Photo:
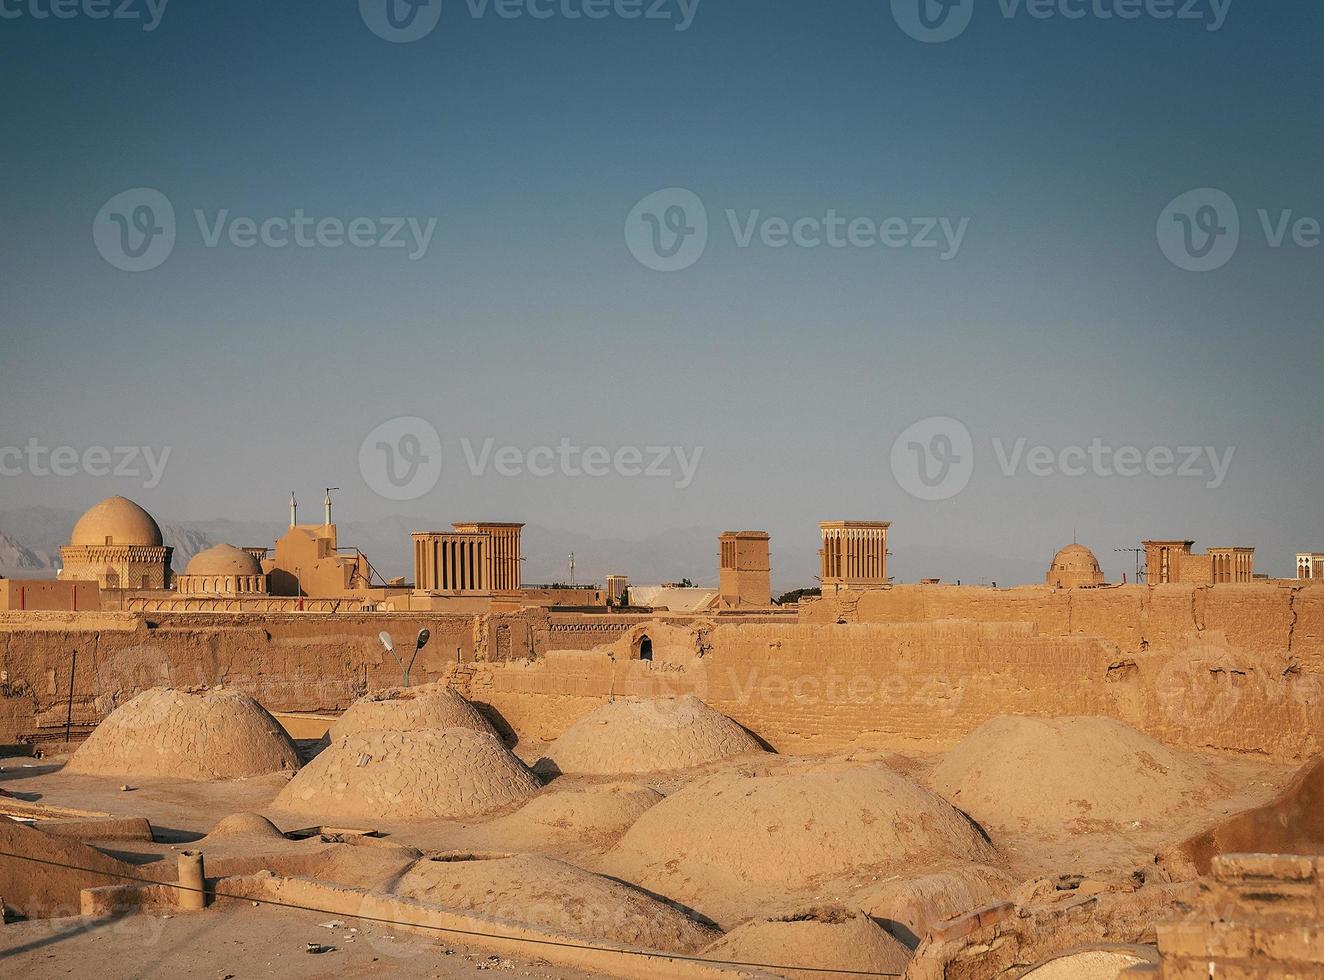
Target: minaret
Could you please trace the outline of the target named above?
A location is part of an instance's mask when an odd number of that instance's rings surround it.
[[[331,493],[340,488],[326,488],[326,494],[324,500],[324,526],[329,528],[332,524],[332,504]]]
[[[292,491],[290,497],[290,527],[292,528],[297,525],[297,502],[294,491]]]

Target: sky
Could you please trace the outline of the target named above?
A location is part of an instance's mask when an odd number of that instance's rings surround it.
[[[1323,9],[1317,3],[1229,0],[928,0],[435,0],[416,9],[404,0],[169,0],[55,0],[0,0],[0,268],[0,509],[38,504],[82,509],[112,492],[132,497],[164,520],[281,520],[292,488],[312,511],[332,485],[342,520],[405,515],[429,530],[464,520],[515,520],[587,535],[637,540],[674,528],[766,528],[788,553],[812,548],[822,519],[889,520],[898,576],[998,577],[1075,539],[1094,548],[1114,581],[1133,568],[1127,549],[1150,537],[1258,547],[1257,570],[1288,576],[1297,550],[1324,550],[1321,301],[1324,146]]]

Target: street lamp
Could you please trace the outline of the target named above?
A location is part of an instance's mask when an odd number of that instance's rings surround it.
[[[383,631],[379,634],[379,639],[386,651],[392,655],[402,669],[402,686],[406,688],[410,687],[410,673],[418,654],[426,645],[430,638],[429,630],[425,628],[418,632],[415,647],[407,665],[395,651],[394,644],[389,632]]]

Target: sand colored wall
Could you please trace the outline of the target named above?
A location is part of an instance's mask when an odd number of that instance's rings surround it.
[[[11,611],[70,611],[99,609],[101,602],[99,586],[95,581],[30,580],[0,579],[0,610]]]
[[[948,745],[996,715],[1103,715],[1121,720],[1173,745],[1267,754],[1290,762],[1324,749],[1324,688],[1319,671],[1286,654],[1292,612],[1284,595],[1242,622],[1236,603],[1204,610],[1221,627],[1183,633],[1176,629],[1193,596],[1159,596],[1152,623],[1113,631],[1133,638],[1158,626],[1165,641],[1142,650],[1137,638],[1124,647],[1113,639],[1065,631],[1069,610],[1049,605],[1058,634],[1031,622],[960,620],[837,625],[735,624],[691,628],[648,626],[656,657],[651,664],[629,657],[630,632],[619,635],[610,651],[552,650],[535,662],[477,665],[471,680],[470,696],[491,706],[518,732],[550,740],[611,695],[652,696],[693,693],[755,732],[780,751],[814,751],[854,744],[896,744],[912,738]],[[1115,599],[1136,615],[1146,609],[1141,596],[1120,594]],[[1011,609],[985,611],[1020,615],[1040,600],[1023,595]],[[1106,607],[1087,606],[1087,624],[1109,624]],[[1313,601],[1305,606],[1318,623],[1321,604]],[[1296,630],[1300,634],[1303,609],[1297,609]]]
[[[1127,979],[1144,977],[1161,980],[1216,976],[1244,980],[1295,977],[1318,977],[1324,974],[1324,931],[1319,927],[1324,908],[1324,858],[1305,856],[1242,854],[1215,858],[1212,879],[1206,883],[1200,909],[1181,919],[1158,924],[1157,937],[1162,960],[1160,969],[1123,974]]]
[[[1182,643],[1211,631],[1222,632],[1231,646],[1248,652],[1289,654],[1305,665],[1324,672],[1324,584],[1294,587],[1263,584],[1204,586],[1187,585],[1125,586],[1084,590],[1052,590],[1045,588],[994,589],[950,586],[897,586],[884,590],[804,600],[800,606],[800,621],[806,623],[859,622],[904,622],[962,619],[984,622],[1026,622],[1035,624],[1041,633],[1057,635],[1093,635],[1117,644],[1125,653]]]
[[[390,631],[398,647],[411,646],[418,629],[428,628],[432,635],[411,673],[416,685],[446,678],[460,660],[469,661],[500,649],[508,656],[538,648],[524,618],[455,616],[432,614],[213,614],[13,613],[0,615],[0,744],[49,728],[62,728],[66,720],[70,671],[74,669],[74,724],[96,723],[139,691],[158,686],[180,687],[221,682],[250,694],[271,711],[341,711],[366,690],[399,685],[402,673],[377,639],[378,631]]]
[[[0,742],[64,722],[72,651],[78,650],[73,719],[93,723],[140,689],[223,681],[255,697],[271,711],[339,711],[367,689],[399,684],[399,670],[376,639],[385,628],[402,644],[425,626],[433,634],[412,675],[417,684],[450,677],[522,735],[552,739],[612,695],[696,694],[784,752],[920,739],[949,745],[995,715],[1105,715],[1127,722],[1170,744],[1260,753],[1289,762],[1324,749],[1324,586],[1223,585],[1060,590],[907,586],[804,603],[799,623],[779,617],[585,615],[534,609],[491,617],[433,613],[267,614],[0,614]],[[638,659],[642,637],[649,638],[654,660]]]

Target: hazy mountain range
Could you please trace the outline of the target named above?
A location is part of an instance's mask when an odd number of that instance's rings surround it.
[[[717,586],[717,537],[722,529],[698,527],[667,530],[638,540],[606,538],[530,525],[524,528],[522,544],[525,559],[523,580],[527,585],[570,581],[569,555],[574,552],[576,582],[602,584],[610,573],[626,573],[635,584],[675,582],[688,577],[699,586]],[[46,507],[23,507],[0,512],[0,576],[42,578],[56,575],[60,547],[67,543],[80,512]],[[891,570],[898,581],[914,581],[923,576],[975,583],[990,578],[1005,584],[1041,581],[1046,567],[1034,561],[984,555],[958,549],[911,547],[893,556]],[[241,546],[269,546],[287,529],[284,522],[203,521],[159,521],[167,544],[174,548],[173,568],[181,573],[195,554],[221,542]],[[413,575],[409,534],[420,529],[414,519],[399,516],[338,524],[340,545],[363,551],[383,578]],[[775,592],[816,585],[818,560],[815,546],[779,545],[775,535],[772,544],[773,587]]]

